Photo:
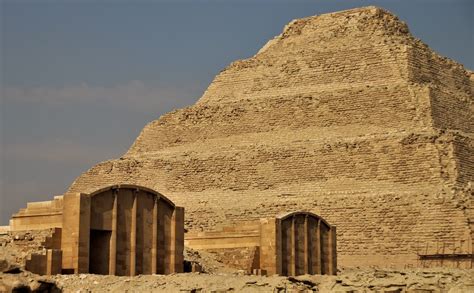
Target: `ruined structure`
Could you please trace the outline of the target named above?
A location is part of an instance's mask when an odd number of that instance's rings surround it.
[[[67,193],[63,196],[56,197],[52,202],[29,203],[27,208],[14,215],[10,223],[10,230],[40,230],[50,228],[55,228],[54,232],[45,248],[44,254],[33,254],[26,264],[28,270],[41,274],[74,273],[87,273],[121,275],[153,274],[155,273],[166,274],[183,271],[184,227],[184,210],[157,192],[144,187],[133,185],[117,185],[99,189],[89,194],[79,193]]]
[[[185,245],[196,250],[205,250],[219,255],[221,261],[236,268],[257,274],[294,276],[306,274],[326,274],[335,275],[337,271],[336,248],[336,229],[318,216],[308,212],[294,212],[281,215],[275,218],[267,218],[251,222],[240,222],[235,226],[224,227],[221,231],[201,232],[191,232],[186,235]]]
[[[310,210],[337,227],[338,264],[344,266],[426,266],[439,265],[472,266],[474,218],[472,182],[474,175],[473,141],[474,117],[473,95],[474,75],[460,64],[438,55],[410,34],[406,25],[387,11],[372,6],[296,20],[285,26],[282,34],[270,41],[253,57],[233,63],[219,73],[199,101],[193,106],[171,112],[148,124],[126,154],[121,158],[100,163],[78,177],[67,193],[92,193],[105,186],[124,183],[144,186],[162,191],[174,202],[186,208],[186,226],[190,233],[215,230],[234,222],[260,219],[295,210]],[[65,254],[71,268],[71,254]]]

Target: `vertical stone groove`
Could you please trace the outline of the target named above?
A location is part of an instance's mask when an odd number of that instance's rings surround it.
[[[117,200],[118,202],[117,194],[117,190],[113,190],[113,201],[111,230],[110,244],[109,257],[109,275],[115,275],[116,273],[116,260],[117,238]]]
[[[152,274],[156,274],[157,272],[157,250],[158,242],[157,244],[158,238],[158,204],[159,198],[156,196],[154,196],[153,216],[152,233],[152,248],[151,255],[152,253],[151,267],[152,265],[151,270]]]
[[[322,272],[322,265],[321,260],[322,256],[321,243],[321,220],[319,219],[317,220],[316,239],[316,248],[315,248],[317,256],[316,274],[321,274]]]
[[[309,228],[308,217],[309,216],[305,215],[304,220],[304,274],[310,274],[311,272],[311,257],[310,259],[311,253],[311,249],[309,233]]]
[[[133,203],[131,217],[131,228],[130,239],[131,243],[130,256],[130,276],[134,276],[136,273],[136,242],[137,220],[137,198],[138,196],[137,191],[133,191]]]
[[[291,229],[291,252],[290,271],[290,275],[296,275],[296,237],[295,216],[292,216]]]

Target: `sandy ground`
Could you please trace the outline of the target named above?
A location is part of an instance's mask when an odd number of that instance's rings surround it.
[[[440,268],[433,269],[391,270],[359,269],[344,270],[337,276],[312,276],[306,275],[297,277],[263,276],[243,275],[236,273],[190,273],[167,275],[143,275],[132,277],[106,276],[88,274],[72,275],[39,276],[26,272],[22,272],[14,274],[0,273],[0,292],[10,292],[14,289],[23,289],[25,293],[30,290],[34,292],[192,292],[383,292],[387,293],[404,292],[422,293],[433,292],[474,292],[474,270]]]

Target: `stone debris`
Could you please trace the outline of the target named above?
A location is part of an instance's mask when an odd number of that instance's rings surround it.
[[[184,255],[184,259],[185,261],[198,264],[202,269],[202,273],[214,273],[221,272],[228,273],[239,274],[239,270],[228,266],[223,263],[217,258],[215,254],[204,251],[197,251],[185,246]],[[242,270],[241,274],[246,274]]]
[[[354,269],[342,270],[338,276],[316,275],[306,275],[295,277],[265,276],[245,276],[226,273],[207,274],[191,273],[164,275],[141,275],[133,277],[126,277],[103,275],[91,275],[87,274],[46,276],[42,277],[26,272],[14,276],[7,274],[0,274],[0,292],[7,292],[14,288],[27,290],[28,287],[33,292],[203,292],[345,292],[395,292],[399,293],[440,292],[474,292],[474,270],[441,268],[434,269],[395,270],[371,269],[358,270]]]
[[[4,272],[13,269],[17,267],[24,268],[27,258],[34,253],[39,253],[43,251],[48,237],[52,236],[53,230],[51,229],[44,229],[46,230],[29,231],[27,232],[23,231],[17,232],[13,231],[0,236],[0,272]]]

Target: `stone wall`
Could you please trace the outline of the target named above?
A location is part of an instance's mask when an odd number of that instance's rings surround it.
[[[187,233],[185,237],[185,245],[194,250],[203,250],[214,255],[223,263],[231,267],[251,273],[274,275],[275,274],[290,276],[309,274],[336,274],[337,263],[336,250],[336,234],[335,227],[331,226],[317,215],[303,211],[297,211],[290,213],[284,214],[274,218],[266,218],[255,221],[241,221],[214,231]]]
[[[48,249],[40,253],[35,253],[31,254],[29,259],[26,260],[25,269],[36,274],[43,275],[52,275],[61,274],[62,254],[61,250],[57,249]]]
[[[257,98],[220,104],[198,105],[168,114],[146,126],[128,153],[127,157],[149,156],[165,148],[172,150],[181,146],[191,151],[190,144],[204,143],[212,143],[216,140],[233,137],[234,139],[255,140],[255,134],[264,134],[278,132],[273,136],[285,136],[290,132],[311,129],[317,133],[305,133],[305,138],[324,133],[325,137],[338,134],[343,137],[371,133],[384,133],[430,126],[431,122],[429,114],[430,104],[428,87],[409,87],[403,84],[388,84],[382,88],[371,86],[354,86],[344,89],[328,91],[307,91],[303,94],[291,94],[271,96],[266,98]],[[260,142],[267,142],[266,138]]]
[[[218,227],[212,231],[188,232],[185,235],[185,246],[194,250],[205,250],[206,252],[214,254],[219,261],[231,267],[248,272],[259,268],[260,258],[261,230],[260,219],[253,221],[240,221],[228,226],[222,226]]]
[[[472,93],[470,98],[469,95],[457,91],[456,93],[443,91],[437,88],[430,88],[431,108],[434,126],[441,129],[452,129],[461,131],[467,133],[472,133],[474,126],[474,116],[472,115],[474,107],[474,104],[472,100]],[[457,113],[454,116],[453,113]]]
[[[33,230],[40,230],[52,228],[62,228],[62,218],[63,200],[62,196],[56,196],[52,201],[32,202],[27,203],[27,207],[21,210],[17,213],[13,215],[10,221],[9,229],[12,231]]]

